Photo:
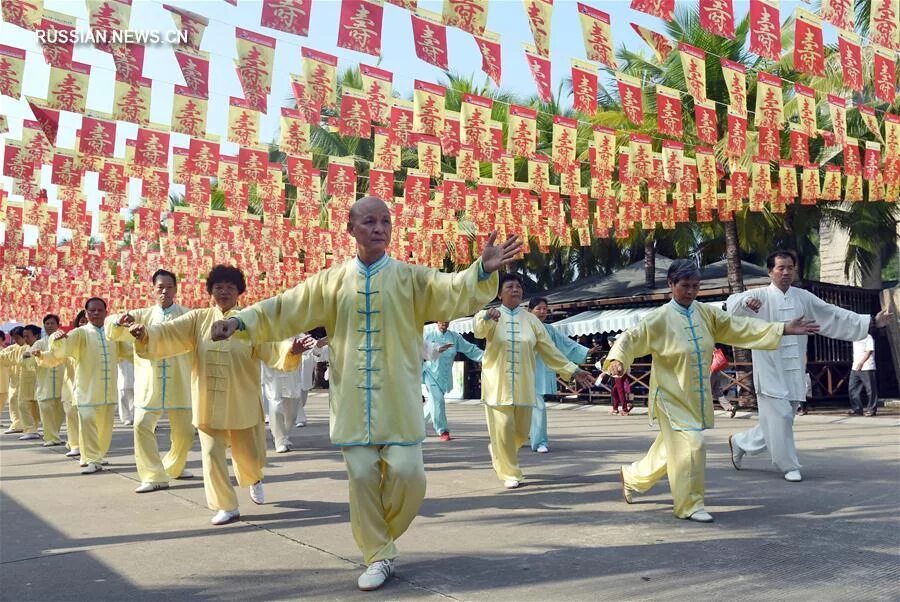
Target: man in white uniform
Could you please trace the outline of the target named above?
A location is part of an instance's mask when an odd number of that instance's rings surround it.
[[[263,402],[269,413],[269,427],[272,435],[276,453],[286,453],[292,449],[292,443],[289,436],[291,427],[297,415],[301,397],[305,398],[303,387],[303,376],[302,363],[297,369],[286,372],[274,369],[261,362],[262,370],[261,374],[262,394]],[[300,338],[304,351],[304,364],[306,360],[306,354],[311,352],[315,342],[312,338],[303,334]]]
[[[849,391],[849,400],[851,408],[848,414],[855,415],[876,416],[878,401],[876,378],[876,366],[874,352],[874,338],[869,334],[863,339],[853,342],[853,354],[852,365],[848,387]],[[864,408],[862,396],[863,389],[866,393],[867,401]]]
[[[307,417],[305,411],[305,406],[307,402],[309,391],[314,387],[316,366],[320,362],[327,362],[329,357],[328,339],[327,336],[318,339],[314,347],[304,353],[301,368],[300,396],[297,408],[295,422],[295,427],[305,427],[307,422]]]
[[[755,455],[769,449],[772,461],[788,481],[797,482],[802,480],[792,427],[797,408],[806,398],[805,384],[807,336],[785,335],[777,349],[771,351],[753,350],[753,375],[758,404],[759,420],[756,426],[729,439],[734,467],[740,471],[744,454]],[[852,312],[824,302],[808,291],[791,286],[796,273],[797,257],[793,251],[779,250],[768,255],[767,264],[771,281],[770,286],[732,295],[727,300],[727,310],[736,315],[749,316],[772,322],[786,322],[799,317],[814,321],[820,325],[820,335],[836,339],[852,341],[864,338],[871,328],[885,326],[894,316],[883,310],[873,319],[869,316]]]

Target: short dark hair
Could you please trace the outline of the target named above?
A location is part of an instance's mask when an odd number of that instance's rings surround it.
[[[240,269],[236,267],[219,264],[214,266],[207,277],[206,283],[206,287],[208,294],[212,294],[213,286],[218,283],[229,283],[233,284],[237,287],[239,295],[244,293],[246,289],[246,283],[244,275]]]
[[[42,320],[42,324],[46,323],[48,320],[52,319],[56,321],[58,325],[59,324],[61,323],[59,316],[55,314],[48,314],[44,316]]]
[[[87,310],[88,308],[89,303],[93,301],[98,301],[102,303],[105,309],[106,307],[107,309],[107,305],[105,300],[101,298],[97,297],[91,297],[85,302],[84,309]]]
[[[667,270],[667,281],[676,284],[680,281],[695,278],[700,278],[701,273],[694,260],[682,259],[675,259]]]
[[[542,303],[549,305],[547,298],[539,296],[535,296],[530,299],[528,305],[529,310],[532,310]]]
[[[157,269],[153,274],[151,278],[151,283],[155,284],[156,279],[161,276],[169,276],[177,286],[177,278],[174,273],[164,269]]]
[[[24,327],[23,332],[28,331],[32,333],[36,338],[40,338],[42,329],[38,326],[33,324],[29,324]]]
[[[509,281],[517,281],[524,290],[524,280],[522,276],[517,273],[513,272],[506,272],[501,274],[499,278],[498,291],[502,289],[504,284]]]
[[[10,336],[23,336],[24,331],[24,327],[20,326],[16,326],[9,331]]]
[[[798,256],[795,251],[788,249],[780,249],[772,252],[766,257],[766,265],[768,270],[771,271],[775,266],[776,258],[790,258],[793,262],[794,267],[798,267]]]
[[[86,320],[86,314],[85,310],[79,310],[79,311],[73,321],[72,326],[74,328],[79,326],[78,322],[82,320]]]

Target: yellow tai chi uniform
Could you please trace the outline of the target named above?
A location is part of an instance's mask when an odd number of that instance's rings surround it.
[[[394,541],[403,534],[417,514],[425,495],[425,477],[421,443],[426,434],[421,404],[422,331],[425,321],[447,320],[473,312],[496,295],[498,277],[483,272],[480,259],[465,271],[448,275],[430,268],[403,263],[386,256],[367,266],[357,258],[318,273],[290,290],[240,311],[239,317],[253,341],[274,341],[323,325],[328,333],[331,352],[330,385],[330,435],[333,443],[342,447],[349,480],[350,513],[353,535],[368,564],[398,556]]]
[[[65,361],[63,377],[63,384],[61,394],[61,401],[65,415],[66,425],[66,445],[69,450],[73,452],[80,452],[80,422],[77,405],[74,399],[74,361],[70,358]]]
[[[266,445],[264,421],[261,402],[260,361],[281,370],[293,370],[299,367],[301,356],[289,353],[292,341],[275,344],[252,344],[247,336],[239,334],[225,341],[212,341],[210,332],[213,322],[238,314],[237,307],[224,314],[218,307],[191,310],[177,318],[147,326],[145,340],[134,342],[137,355],[148,360],[169,359],[188,353],[191,360],[192,411],[193,425],[198,428],[201,447],[204,485],[208,507],[213,510],[233,511],[238,508],[237,496],[229,478],[226,459],[226,449],[230,444],[233,469],[239,486],[247,487],[261,480],[266,460]]]
[[[510,309],[502,305],[498,308],[501,316],[497,322],[489,318],[484,310],[474,317],[474,337],[487,339],[482,364],[482,401],[485,405],[487,424],[491,442],[492,465],[499,479],[521,481],[523,477],[518,460],[518,449],[527,441],[530,431],[532,409],[535,405],[535,358],[538,353],[548,368],[568,379],[579,368],[558,350],[543,324],[537,317],[521,308]]]
[[[50,366],[43,361],[43,356],[49,350],[49,338],[45,337],[35,342],[31,347],[32,352],[37,351],[41,352],[42,358],[32,357],[28,361],[35,365],[36,377],[36,395],[44,431],[43,438],[46,443],[61,444],[60,431],[65,414],[61,398],[63,388],[65,367],[61,365]]]
[[[674,502],[674,515],[680,518],[687,518],[704,507],[704,476],[706,457],[705,445],[702,431],[714,426],[713,399],[709,374],[715,342],[747,348],[776,349],[782,337],[784,324],[733,316],[716,307],[696,301],[686,308],[673,300],[648,314],[638,325],[618,337],[608,356],[606,366],[613,360],[621,361],[626,372],[635,359],[652,354],[652,365],[648,403],[650,417],[659,420],[660,432],[644,458],[622,469],[626,487],[641,493],[647,491],[664,476],[668,476]]]
[[[167,483],[170,478],[177,478],[182,474],[194,439],[191,402],[191,376],[192,358],[190,352],[164,359],[152,360],[143,358],[135,353],[133,358],[134,368],[134,437],[135,457],[138,475],[142,483]],[[172,304],[167,309],[158,305],[129,312],[137,323],[147,326],[168,322],[187,313],[189,309],[177,304]],[[156,434],[156,427],[165,410],[168,414],[170,429],[170,450],[161,459]],[[119,316],[113,316],[114,325],[108,330],[107,335],[110,339],[129,343],[133,341],[128,329],[117,324]]]
[[[2,412],[8,401],[9,385],[10,374],[8,366],[0,364],[0,419],[2,419]],[[12,414],[11,416],[11,422],[12,420]]]
[[[111,441],[115,408],[118,402],[117,377],[117,365],[124,352],[124,345],[108,341],[104,332],[113,326],[108,317],[103,327],[97,327],[89,323],[72,330],[66,338],[51,337],[48,356],[62,364],[68,357],[74,361],[74,393],[73,398],[79,412],[81,464],[98,464],[105,460]]]
[[[8,405],[11,425],[10,423],[9,432],[21,432],[23,428],[22,420],[19,412],[18,399],[18,378],[17,365],[8,357],[15,349],[17,345],[11,345],[0,350],[0,377],[2,377],[7,388],[7,394],[6,398]]]
[[[30,348],[25,344],[11,346],[0,352],[0,363],[8,367],[12,376],[11,383],[15,383],[15,388],[11,387],[10,406],[16,405],[21,430],[26,434],[37,433],[40,420],[40,415],[36,397],[36,374],[34,362],[22,357]],[[11,412],[11,415],[14,425],[17,417]]]

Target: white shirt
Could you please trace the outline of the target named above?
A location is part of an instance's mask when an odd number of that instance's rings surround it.
[[[851,341],[865,337],[870,325],[870,316],[852,312],[827,303],[804,289],[792,287],[785,293],[771,283],[768,287],[759,288],[732,295],[727,300],[727,310],[736,315],[753,317],[770,322],[788,322],[801,316],[808,320],[814,320],[820,325],[820,334],[830,338]],[[769,351],[752,350],[754,386],[757,392],[765,396],[794,401],[804,401],[806,397],[806,355],[808,335],[785,335],[777,349]],[[748,309],[744,303],[750,298],[761,300],[762,304],[757,314]]]
[[[863,339],[852,342],[853,350],[852,369],[857,370],[859,365],[862,361],[863,356],[870,351],[872,352],[868,359],[862,364],[861,371],[874,371],[876,368],[874,350],[874,340],[872,336],[868,335]]]

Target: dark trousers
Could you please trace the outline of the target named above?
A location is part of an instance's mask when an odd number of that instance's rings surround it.
[[[862,393],[865,390],[868,402],[865,406],[865,411],[874,415],[877,410],[878,398],[875,375],[875,371],[871,370],[859,371],[851,370],[849,382],[849,400],[851,409],[857,413],[862,412],[864,408],[863,404]]]

